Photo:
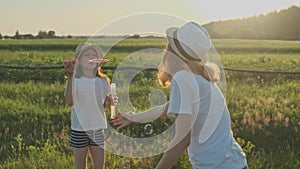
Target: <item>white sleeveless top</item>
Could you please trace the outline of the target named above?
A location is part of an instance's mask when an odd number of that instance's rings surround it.
[[[107,128],[106,116],[105,114],[103,105],[105,101],[106,95],[110,93],[110,87],[106,78],[99,78],[101,77],[91,78],[81,77],[79,78],[74,78],[73,91],[73,103],[71,114],[71,129],[78,131],[83,131],[103,129]]]

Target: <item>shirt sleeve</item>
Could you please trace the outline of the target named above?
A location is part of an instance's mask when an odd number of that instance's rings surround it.
[[[174,76],[173,80],[171,81],[170,92],[170,101],[168,110],[168,114],[192,114],[193,96],[192,88],[191,87],[186,79]]]

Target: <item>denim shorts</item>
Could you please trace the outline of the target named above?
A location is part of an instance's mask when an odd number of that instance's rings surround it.
[[[91,145],[92,146],[103,146],[104,144],[104,131],[103,129],[99,129],[99,130],[79,131],[71,130],[70,142],[70,146],[76,148],[81,148],[86,147]]]
[[[243,169],[248,169],[247,165],[246,167],[242,168]]]

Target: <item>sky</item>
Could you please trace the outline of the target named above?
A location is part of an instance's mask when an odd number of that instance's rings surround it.
[[[0,34],[13,36],[18,30],[20,34],[30,34],[37,35],[39,31],[55,31],[56,35],[63,36],[71,35],[76,36],[82,35],[89,36],[97,33],[104,28],[110,31],[100,31],[101,33],[114,34],[128,34],[133,33],[134,25],[139,25],[140,30],[151,31],[150,27],[165,27],[173,22],[175,27],[180,25],[182,20],[186,21],[194,21],[203,24],[216,21],[240,18],[269,13],[270,12],[287,8],[293,5],[300,6],[300,0],[0,0]],[[149,14],[155,13],[155,17],[149,17]],[[131,16],[139,16],[139,20]],[[118,26],[117,30],[113,31],[117,24]],[[153,28],[153,32],[160,31]],[[180,22],[176,22],[176,20],[181,20]]]

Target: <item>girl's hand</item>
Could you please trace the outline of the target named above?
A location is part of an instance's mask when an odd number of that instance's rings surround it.
[[[104,109],[108,109],[110,105],[111,106],[116,106],[118,103],[118,96],[116,96],[113,98],[112,99],[110,95],[107,95],[105,101],[103,105]]]
[[[123,116],[121,115],[123,114],[118,114],[112,121],[113,125],[117,126],[117,130],[119,130],[119,129],[129,125],[133,123],[133,122],[128,119],[127,119]]]
[[[68,76],[72,76],[74,71],[75,63],[75,61],[67,61],[65,62],[64,62],[66,73],[67,71]]]
[[[119,99],[117,95],[116,95],[112,98],[111,99],[111,104],[112,106],[116,106],[117,105],[119,101],[117,100]]]

